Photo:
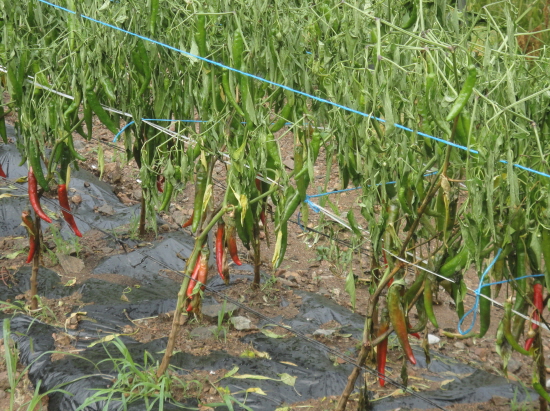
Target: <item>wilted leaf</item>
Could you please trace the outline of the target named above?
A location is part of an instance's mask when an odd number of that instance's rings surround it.
[[[268,337],[271,338],[277,339],[278,338],[286,338],[282,335],[280,335],[273,332],[269,330],[264,329],[260,331]]]

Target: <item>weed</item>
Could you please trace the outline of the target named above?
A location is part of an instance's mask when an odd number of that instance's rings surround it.
[[[52,234],[52,238],[56,246],[56,249],[61,253],[65,255],[69,255],[75,252],[78,258],[80,251],[82,251],[82,246],[79,242],[78,237],[74,236],[70,236],[68,240],[66,240],[62,237],[59,229],[53,225],[51,225],[50,228]]]
[[[138,400],[144,400],[147,410],[162,410],[165,401],[170,400],[180,406],[172,395],[172,389],[185,390],[186,382],[172,373],[166,373],[160,378],[156,378],[156,369],[158,364],[154,365],[154,360],[149,352],[144,352],[143,365],[136,363],[128,349],[120,339],[116,338],[112,343],[122,355],[122,358],[114,358],[106,348],[109,358],[102,361],[95,366],[99,366],[102,362],[112,362],[116,375],[111,386],[101,389],[97,389],[76,411],[80,411],[93,404],[103,409],[116,404],[119,409],[125,409],[130,404]]]

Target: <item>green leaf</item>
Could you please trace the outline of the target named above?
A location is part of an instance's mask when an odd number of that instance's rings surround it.
[[[280,335],[273,332],[269,330],[265,329],[264,329],[260,331],[265,335],[270,338],[278,339],[281,338],[286,338],[282,335]]]
[[[345,287],[345,291],[349,294],[351,299],[352,309],[355,310],[356,298],[355,280],[354,277],[353,272],[354,271],[350,270],[346,278]]]

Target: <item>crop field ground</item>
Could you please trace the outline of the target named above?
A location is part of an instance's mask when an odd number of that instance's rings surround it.
[[[174,409],[183,404],[203,411],[215,409],[292,410],[394,409],[513,410],[547,409],[546,376],[550,342],[546,318],[550,280],[549,152],[550,148],[550,1],[487,1],[285,1],[185,2],[169,1],[25,0],[14,4],[2,1],[0,66],[4,113],[0,125],[0,295],[4,337],[0,365],[0,410],[89,409]],[[53,375],[61,368],[88,362],[94,366],[57,383]],[[34,348],[35,327],[47,329],[48,349]],[[74,391],[75,383],[95,378],[86,396]],[[66,185],[69,195],[64,206],[60,186]],[[50,375],[39,370],[45,357]],[[194,287],[191,276],[208,287]],[[213,367],[208,361],[228,357]]]

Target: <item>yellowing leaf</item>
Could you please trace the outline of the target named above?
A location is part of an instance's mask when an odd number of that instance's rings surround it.
[[[203,201],[202,205],[203,213],[205,212],[207,208],[213,192],[213,188],[212,184],[208,184],[205,189],[204,198],[203,196]]]
[[[286,373],[281,373],[283,374],[277,374],[281,377],[281,381],[285,384],[294,387],[297,377],[292,376]]]
[[[67,287],[71,287],[75,285],[76,283],[76,278],[77,277],[73,278],[66,282],[64,286]]]
[[[260,375],[244,374],[242,375],[236,375],[232,376],[232,378],[239,379],[247,379],[266,380],[270,380],[279,381],[276,379]]]
[[[88,348],[92,347],[98,344],[105,342],[109,342],[113,340],[121,334],[110,334],[88,345]]]
[[[267,395],[261,388],[255,387],[251,387],[246,390],[247,393],[255,393],[261,395]]]
[[[270,338],[278,339],[279,338],[286,338],[282,335],[280,335],[273,332],[269,330],[264,329],[260,331],[265,335]]]
[[[280,361],[280,363],[293,366],[297,367],[297,365],[291,362],[285,361]]]
[[[24,250],[19,250],[12,253],[6,255],[2,258],[10,259],[14,259],[20,254],[24,252]]]

